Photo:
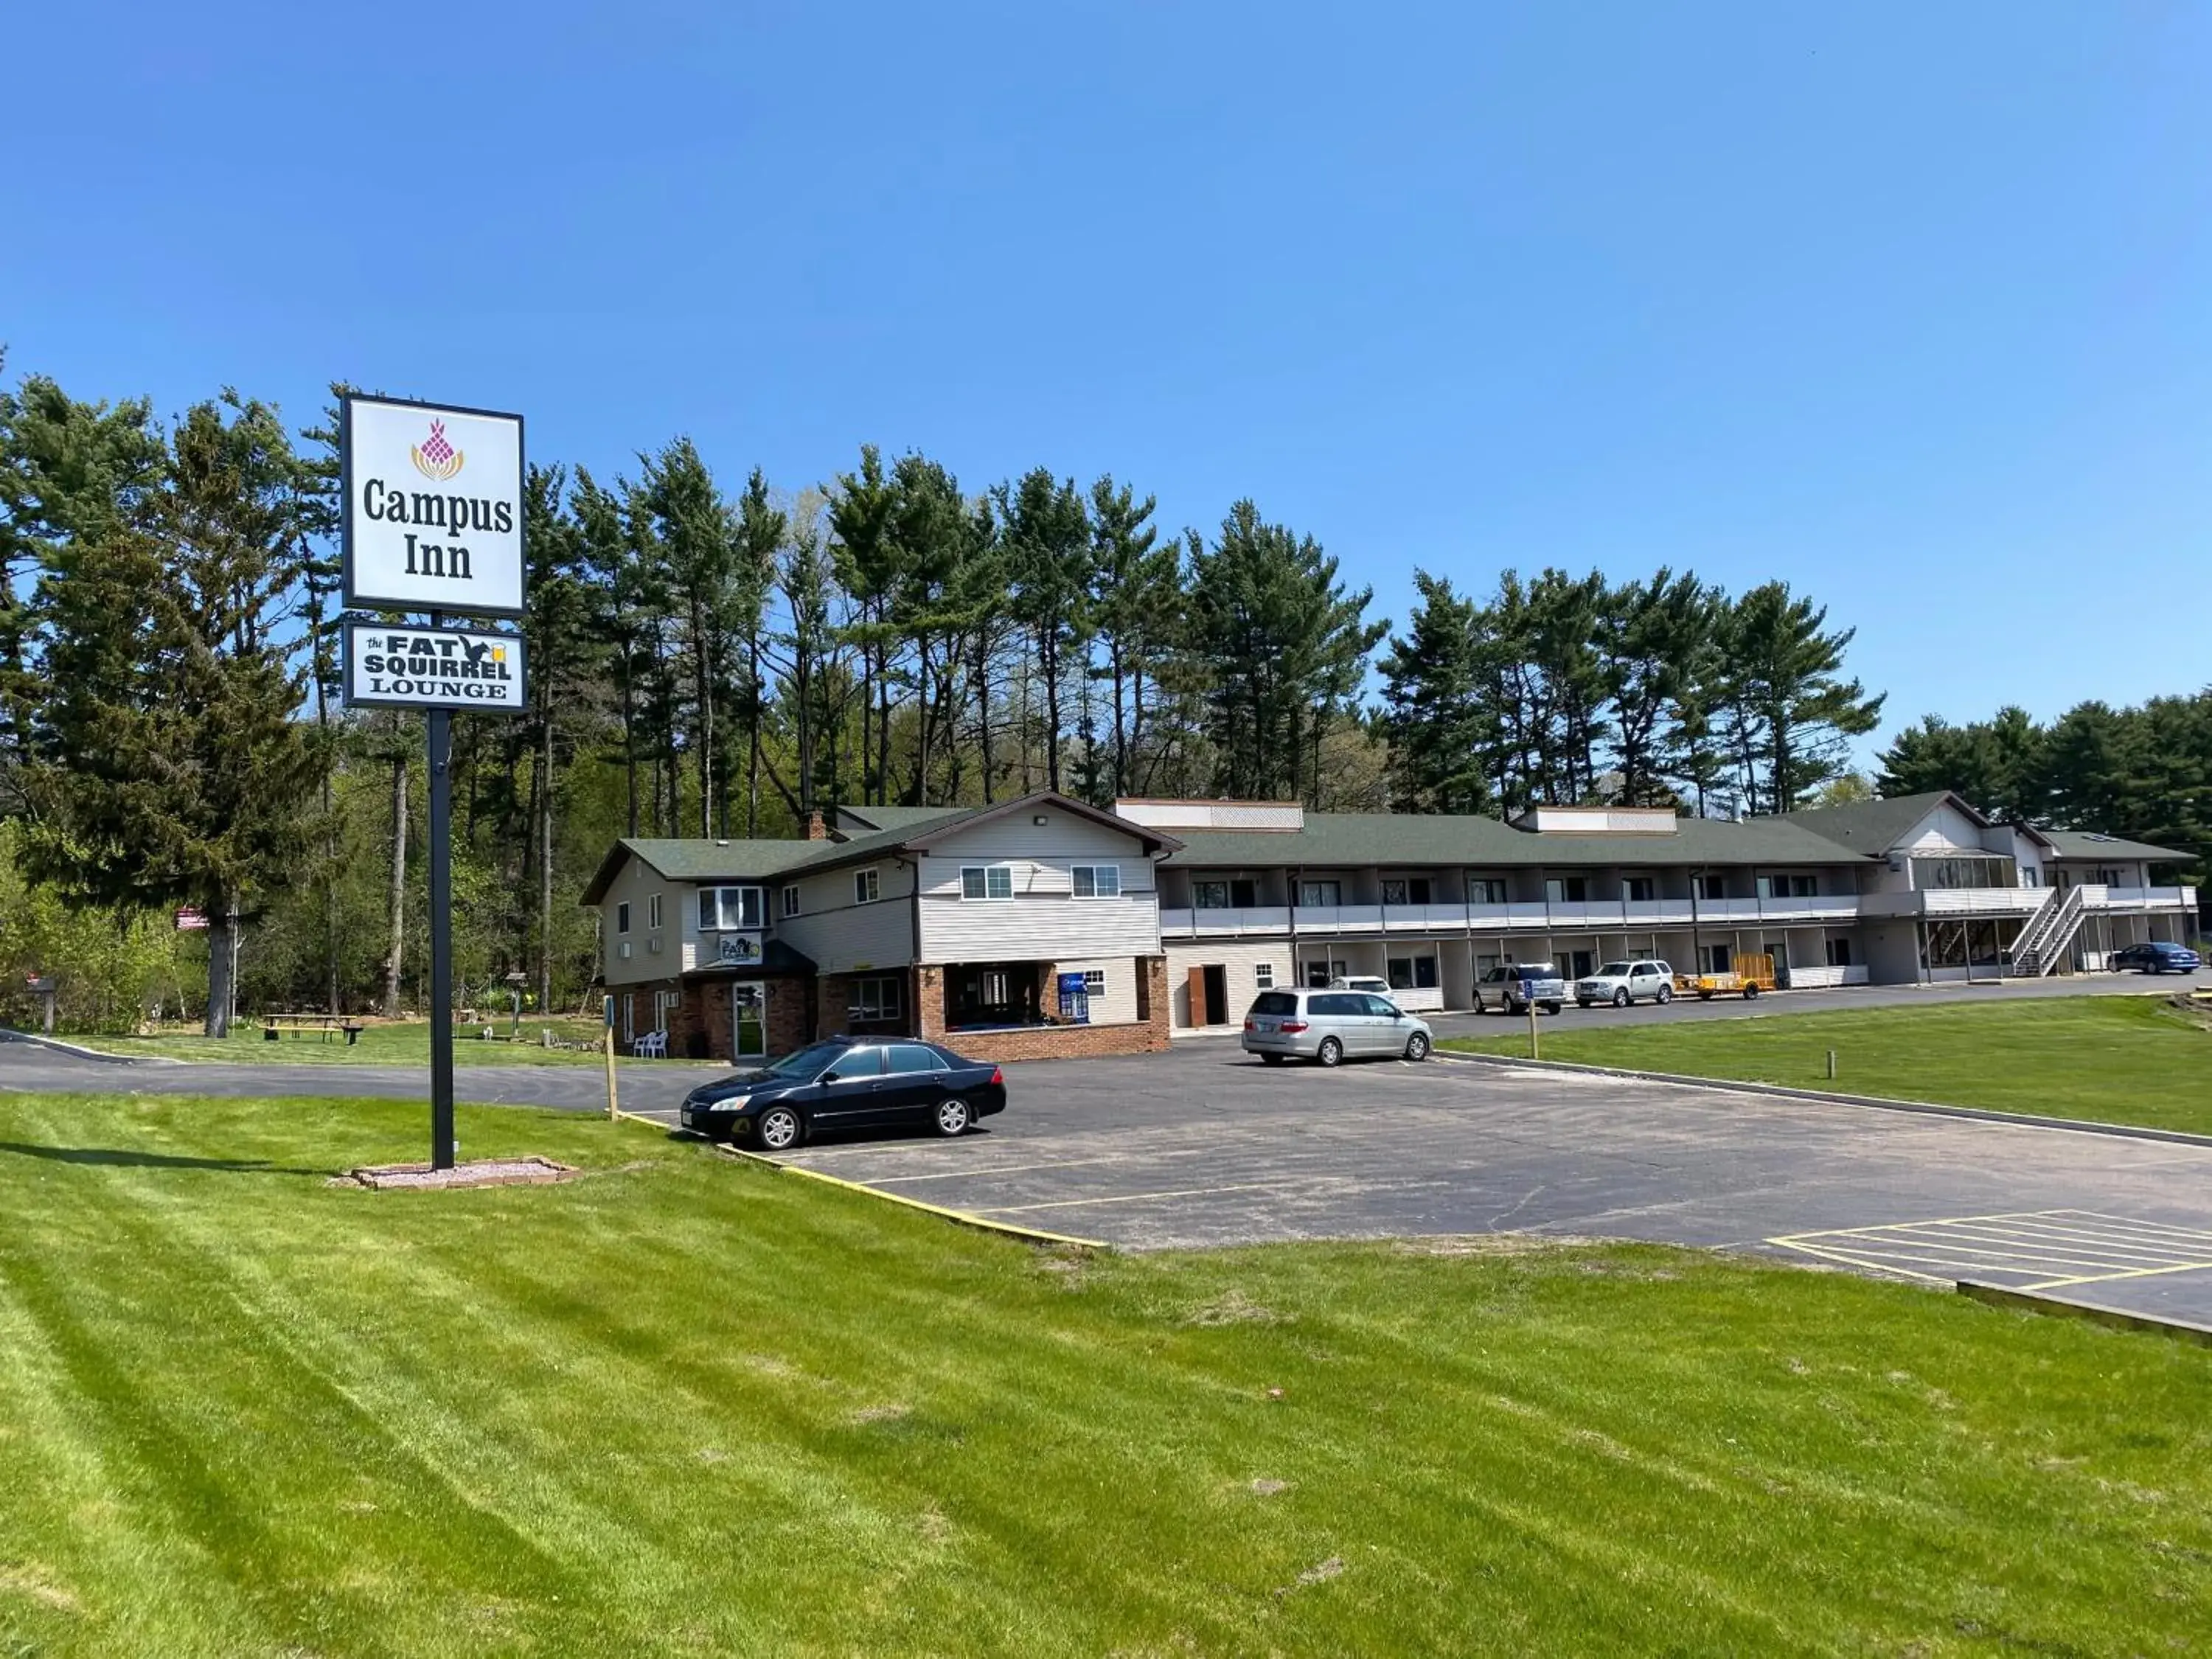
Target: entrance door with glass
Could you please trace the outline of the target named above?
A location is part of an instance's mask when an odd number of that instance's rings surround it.
[[[735,982],[732,988],[733,1054],[739,1058],[765,1055],[767,1049],[765,1033],[765,1012],[766,986],[760,982]]]

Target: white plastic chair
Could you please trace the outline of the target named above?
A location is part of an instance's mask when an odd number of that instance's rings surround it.
[[[648,1058],[666,1058],[667,1033],[665,1029],[644,1035],[635,1039],[632,1050],[634,1057]]]

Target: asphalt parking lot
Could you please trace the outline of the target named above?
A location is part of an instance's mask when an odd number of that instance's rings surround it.
[[[2026,1288],[2065,1279],[2063,1293],[2212,1322],[2212,1147],[1448,1060],[1375,1062],[1338,1069],[1261,1067],[1229,1039],[1196,1039],[1161,1055],[1008,1066],[1009,1110],[957,1142],[916,1137],[811,1145],[788,1160],[886,1191],[991,1218],[1145,1250],[1303,1238],[1477,1234],[1505,1229],[1736,1249],[1938,1282],[1973,1276]],[[1898,1241],[1778,1241],[1941,1222],[1949,1231]]]

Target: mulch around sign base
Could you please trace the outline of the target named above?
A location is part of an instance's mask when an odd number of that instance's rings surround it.
[[[556,1182],[573,1177],[578,1170],[538,1156],[517,1158],[477,1160],[441,1170],[427,1164],[406,1164],[356,1168],[335,1179],[333,1184],[352,1184],[375,1190],[402,1189],[441,1189]]]

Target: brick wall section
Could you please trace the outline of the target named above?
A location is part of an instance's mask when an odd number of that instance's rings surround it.
[[[921,1017],[921,1035],[971,1058],[995,1062],[1163,1052],[1170,1047],[1170,1010],[1165,957],[1152,957],[1132,959],[1146,982],[1148,1018],[1138,1022],[1109,1024],[1052,1026],[975,1033],[945,1032],[942,969],[926,966],[916,969],[917,1008]]]
[[[617,990],[617,1051],[627,1054],[629,1047],[621,1037],[621,997],[635,996],[635,1031],[641,1036],[653,1029],[653,998],[656,993],[676,993],[678,1000],[668,1012],[668,1055],[672,1058],[705,1057],[720,1060],[734,1060],[730,981],[704,980],[687,984],[674,978],[638,983]],[[809,1040],[809,1002],[813,988],[806,979],[767,978],[766,1042],[770,1056],[792,1052]],[[844,1006],[841,994],[836,1010],[842,1022]]]

